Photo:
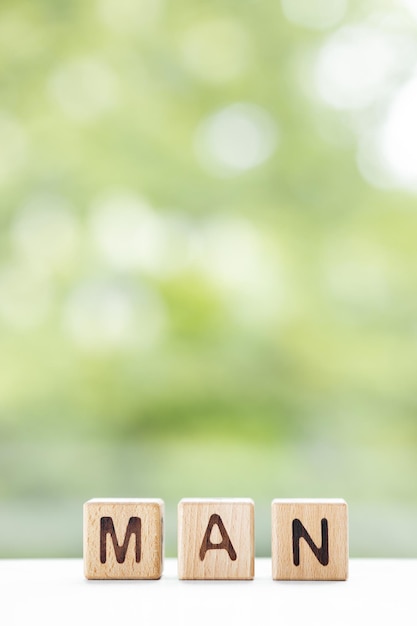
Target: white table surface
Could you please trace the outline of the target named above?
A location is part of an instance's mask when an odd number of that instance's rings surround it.
[[[317,624],[321,626],[392,624],[417,625],[417,559],[350,559],[349,581],[343,582],[278,582],[271,579],[271,559],[256,559],[254,581],[178,581],[176,559],[166,559],[162,579],[155,581],[88,581],[84,579],[82,559],[47,559],[43,560],[0,560],[0,608],[1,624],[54,626],[91,624],[101,626],[169,624],[173,626],[227,625],[246,626]]]

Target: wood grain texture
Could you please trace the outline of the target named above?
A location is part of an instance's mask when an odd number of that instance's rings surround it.
[[[158,579],[162,576],[163,554],[163,516],[164,508],[163,501],[158,499],[94,499],[84,503],[84,572],[87,579]]]
[[[339,499],[318,500],[308,499],[300,499],[288,500],[277,499],[272,502],[272,576],[274,580],[346,580],[348,576],[348,513],[346,501]]]
[[[199,579],[218,580],[251,580],[254,576],[254,502],[249,499],[182,499],[178,506],[178,575],[180,579],[195,580]]]

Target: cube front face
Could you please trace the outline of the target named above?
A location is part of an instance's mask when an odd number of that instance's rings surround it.
[[[84,571],[87,579],[159,579],[162,574],[163,550],[163,501],[158,499],[95,499],[84,503]]]
[[[198,580],[251,580],[254,576],[254,502],[249,499],[183,499],[178,506],[178,575],[180,579]]]
[[[337,499],[332,500],[274,500],[272,504],[272,576],[274,580],[346,580],[348,576],[348,514],[346,501]]]

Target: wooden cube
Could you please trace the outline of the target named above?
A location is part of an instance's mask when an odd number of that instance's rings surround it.
[[[348,575],[348,514],[346,501],[339,499],[326,499],[322,500],[306,499],[277,499],[272,502],[272,576],[274,580],[346,580]]]
[[[178,506],[178,575],[180,579],[243,580],[251,580],[254,576],[254,502],[249,499],[182,499]]]
[[[84,568],[86,579],[159,579],[162,574],[163,552],[163,501],[158,499],[92,499],[84,504]]]

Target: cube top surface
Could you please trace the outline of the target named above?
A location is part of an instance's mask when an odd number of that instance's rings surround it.
[[[320,504],[341,504],[346,505],[346,500],[339,498],[281,498],[272,500],[272,505],[277,504],[304,504],[309,505]]]
[[[184,504],[224,504],[228,505],[239,504],[249,504],[254,505],[254,501],[250,498],[230,498],[220,497],[218,498],[184,498],[180,500],[179,505]]]
[[[95,498],[88,500],[85,504],[139,504],[154,504],[163,505],[164,503],[162,499],[154,498],[110,498],[106,497],[104,498]]]

